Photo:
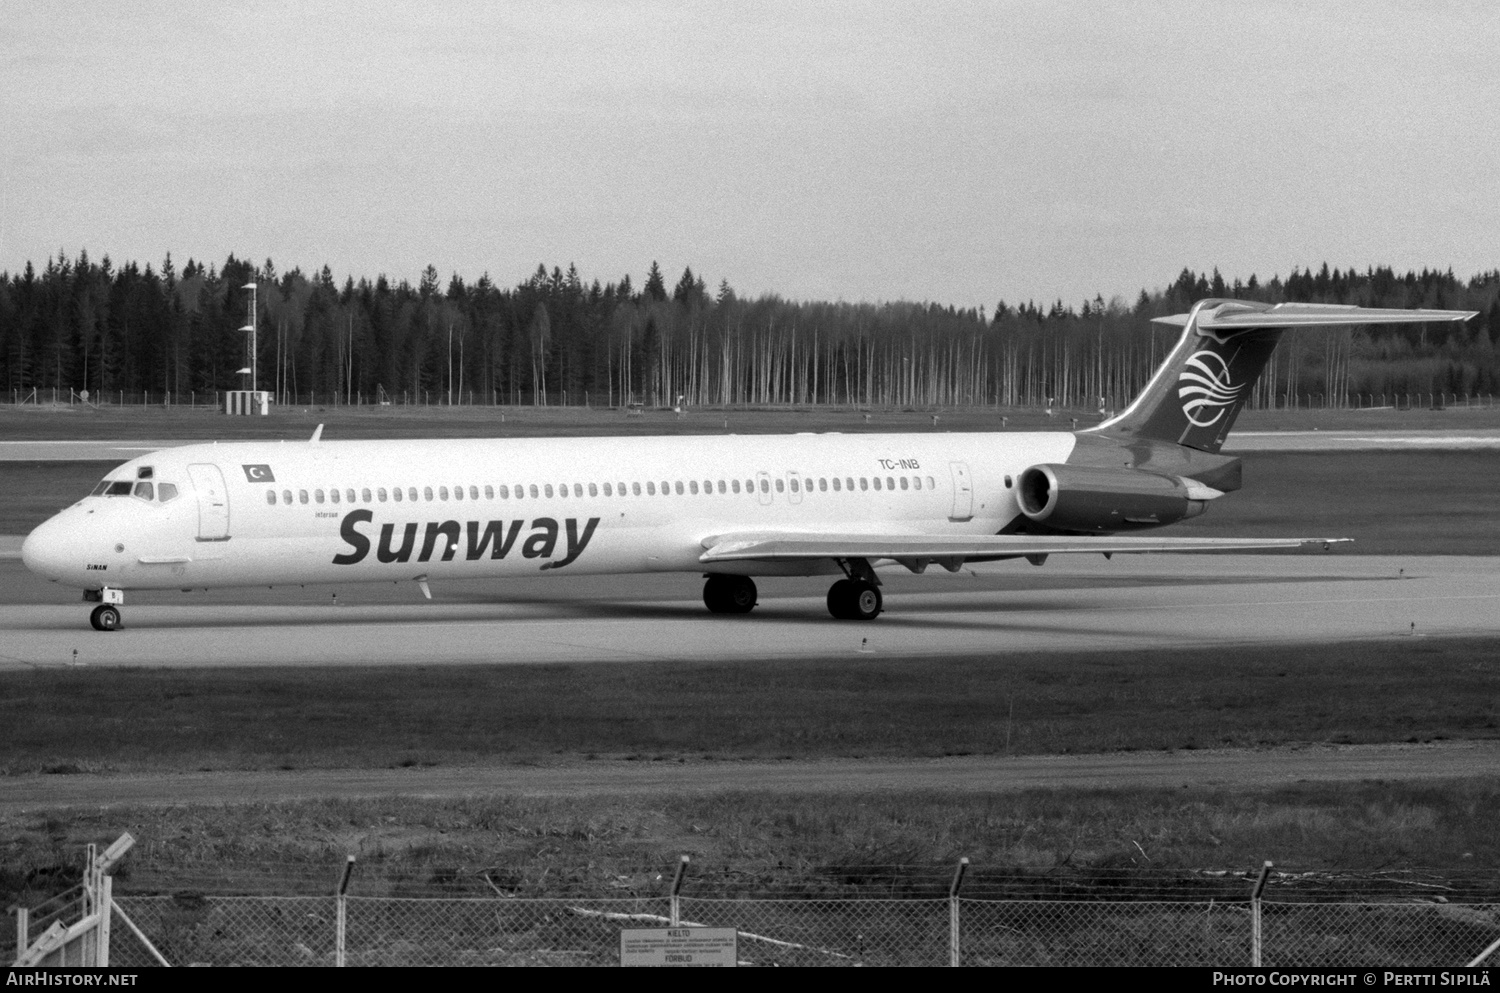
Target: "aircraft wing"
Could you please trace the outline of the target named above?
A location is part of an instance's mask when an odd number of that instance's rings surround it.
[[[930,561],[953,567],[961,561],[1081,553],[1125,554],[1134,553],[1239,551],[1296,548],[1308,545],[1328,545],[1350,541],[1346,538],[1241,538],[978,535],[955,536],[792,533],[759,533],[739,535],[717,535],[704,540],[700,562],[775,561],[852,558],[901,560],[903,564]]]
[[[1465,320],[1475,316],[1478,312],[1425,309],[1364,308],[1348,305],[1289,303],[1271,305],[1247,301],[1223,301],[1214,306],[1204,305],[1198,314],[1196,327],[1206,331],[1221,330],[1227,332],[1257,328],[1284,328],[1376,324],[1399,324]],[[1152,322],[1185,327],[1192,314],[1179,314],[1155,318]]]

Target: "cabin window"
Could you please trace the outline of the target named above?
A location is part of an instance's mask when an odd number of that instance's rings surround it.
[[[544,496],[551,499],[554,495],[554,489],[552,484],[545,484],[543,490]]]
[[[340,502],[340,491],[333,489],[329,493],[331,502],[336,504]]]
[[[689,482],[689,490],[692,495],[698,495],[699,491],[698,481],[694,480]],[[679,482],[679,488],[681,485]]]
[[[309,503],[309,495],[307,490],[303,489],[298,491],[299,503],[305,505]]]
[[[563,484],[559,484],[558,489],[560,497],[565,498],[569,496],[569,485],[565,483]]]
[[[449,497],[449,492],[447,486],[440,486],[438,489],[438,495],[440,500],[447,501]],[[430,488],[427,495],[428,501],[432,499]]]
[[[430,502],[434,500],[434,490],[429,486],[423,488],[423,495],[426,501]]]
[[[453,490],[453,499],[460,501],[464,499],[464,490],[462,486],[456,486]]]
[[[820,477],[818,481],[819,486],[818,487],[820,492],[825,492],[828,490],[827,479]]]
[[[266,496],[268,505],[275,505],[277,501],[277,496],[275,490],[268,489],[266,492]]]
[[[1004,484],[1007,489],[1013,488],[1013,477],[1007,474],[1004,478]]]
[[[928,489],[935,489],[935,482],[932,476],[928,476],[927,479]]]
[[[510,499],[510,491],[507,485],[501,484],[503,485],[498,486],[498,494],[501,499]]]
[[[603,483],[603,495],[608,497],[613,495],[612,486],[609,482]],[[590,484],[591,494],[593,491],[593,484]]]
[[[886,485],[887,489],[892,490],[896,490],[896,485],[894,477],[886,477]]]
[[[734,494],[739,494],[741,490],[740,480],[736,479],[731,481],[731,489]]]
[[[913,485],[916,490],[922,490],[922,481],[921,477],[913,477],[912,479]]]
[[[479,497],[479,487],[470,485],[469,492],[470,499],[478,501]]]
[[[395,487],[393,490],[392,495],[395,502],[402,502],[403,498],[403,490],[399,487]]]
[[[386,488],[378,488],[376,491],[376,495],[379,502],[386,502],[388,496]]]
[[[873,479],[873,486],[876,491],[880,491],[882,488],[881,480],[878,476]]]
[[[407,494],[409,501],[414,502],[418,501],[418,490],[414,487],[409,487],[407,490]],[[429,489],[428,494],[428,500],[432,497]]]
[[[529,494],[531,498],[535,499],[539,497],[540,493],[538,486],[535,484],[529,484]]]
[[[178,494],[178,490],[175,484],[164,482],[158,485],[158,498],[160,502],[166,503],[176,498]],[[291,496],[288,492],[287,497]]]
[[[760,479],[760,488],[762,493],[770,493],[770,481],[767,479]]]
[[[592,482],[588,484],[588,495],[591,497],[598,497],[598,486]],[[606,490],[609,484],[605,484]],[[608,493],[604,494],[608,496]]]
[[[293,498],[291,490],[284,490],[282,494],[282,502],[288,505],[293,504]]]
[[[785,483],[783,479],[778,477],[775,481],[775,486],[776,492],[780,493],[785,491]]]
[[[372,497],[371,492],[368,488],[364,488],[361,492],[362,503],[368,503],[372,502]],[[350,494],[350,501],[353,502],[353,492],[351,489]]]
[[[900,488],[903,490],[907,490],[909,487],[909,482],[907,477],[900,477]]]
[[[714,492],[712,480],[705,480],[703,483],[703,492],[706,494],[711,494]]]
[[[670,495],[671,491],[671,484],[667,481],[663,481],[661,485],[661,491],[662,495]]]
[[[717,481],[717,492],[722,495],[727,493],[727,486],[725,480],[721,479]]]
[[[320,488],[314,491],[314,498],[316,503],[321,504],[325,502],[325,492]],[[334,491],[335,497],[337,496],[337,491]]]
[[[656,486],[654,482],[648,481],[646,485],[647,493],[649,495],[656,495]]]
[[[796,493],[800,491],[798,478],[792,477],[789,482],[791,492]]]
[[[495,496],[494,486],[490,485],[484,487],[485,500],[493,500]]]
[[[861,491],[867,491],[869,487],[868,477],[860,477],[859,482],[859,487]]]
[[[637,496],[641,495],[641,484],[638,482],[633,482],[632,485],[632,491],[633,495]]]
[[[832,478],[832,487],[833,491],[837,492],[841,491],[841,480],[837,477]]]

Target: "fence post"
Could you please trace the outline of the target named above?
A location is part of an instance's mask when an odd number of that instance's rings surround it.
[[[969,863],[968,857],[962,857],[957,866],[950,886],[949,901],[950,948],[949,961],[950,967],[960,967],[961,961],[959,892]]]
[[[346,956],[346,895],[356,856],[349,854],[337,889],[336,904],[335,967],[341,968],[345,966]]]
[[[1255,968],[1261,967],[1262,957],[1262,929],[1261,896],[1273,864],[1268,859],[1263,865],[1252,892],[1251,899],[1251,966]]]
[[[669,916],[670,926],[675,927],[679,926],[680,920],[680,892],[686,867],[689,862],[689,855],[682,854],[675,873],[670,893]]]
[[[96,950],[94,966],[106,969],[110,964],[110,928],[112,912],[112,875],[101,875],[98,879],[98,891],[99,917],[96,936]]]
[[[29,931],[29,909],[17,904],[12,910],[16,917],[16,951],[15,958],[18,959],[24,955],[29,945],[28,935]]]

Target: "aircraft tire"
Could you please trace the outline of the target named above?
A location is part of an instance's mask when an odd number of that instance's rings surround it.
[[[95,608],[90,615],[91,626],[97,631],[112,631],[118,629],[121,625],[121,616],[119,610],[111,605],[102,605]]]
[[[725,614],[748,614],[757,604],[757,587],[750,577],[713,575],[706,580],[703,593],[704,604],[711,612]]]
[[[851,619],[850,606],[852,599],[852,593],[851,588],[854,584],[849,579],[842,579],[835,582],[830,588],[827,595],[827,605],[830,615],[836,619]]]
[[[849,619],[868,621],[876,618],[883,610],[883,598],[878,587],[864,581],[851,581],[852,590],[849,599]]]

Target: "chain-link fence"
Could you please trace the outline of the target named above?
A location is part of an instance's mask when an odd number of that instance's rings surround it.
[[[1263,914],[1262,964],[1269,966],[1452,966],[1465,964],[1500,935],[1500,904],[1339,903],[992,900],[984,899],[725,899],[680,897],[680,926],[732,927],[738,931],[741,965],[851,966],[960,965],[1243,966],[1253,963],[1253,916]],[[116,900],[168,961],[177,964],[316,966],[432,965],[617,965],[621,929],[667,926],[671,921],[669,898],[605,899],[178,896],[123,896]],[[111,964],[149,967],[155,960],[128,934],[116,932]],[[345,916],[344,947],[337,946],[341,902]]]
[[[191,965],[360,966],[393,965],[619,965],[622,930],[672,927],[734,929],[740,964],[753,966],[1054,965],[1127,966],[1421,967],[1465,965],[1500,950],[1500,875],[1463,878],[1401,870],[1365,873],[1209,871],[1077,870],[955,866],[803,866],[779,878],[727,868],[689,873],[685,856],[673,872],[648,869],[606,878],[607,896],[582,872],[531,881],[499,870],[372,865],[357,873],[350,858],[335,884],[315,865],[263,866],[264,871],[221,874],[142,864],[126,872],[112,898],[116,926],[106,940],[111,966]],[[91,906],[75,886],[18,915],[17,955],[46,928],[71,924]],[[110,907],[109,886],[94,901]]]

